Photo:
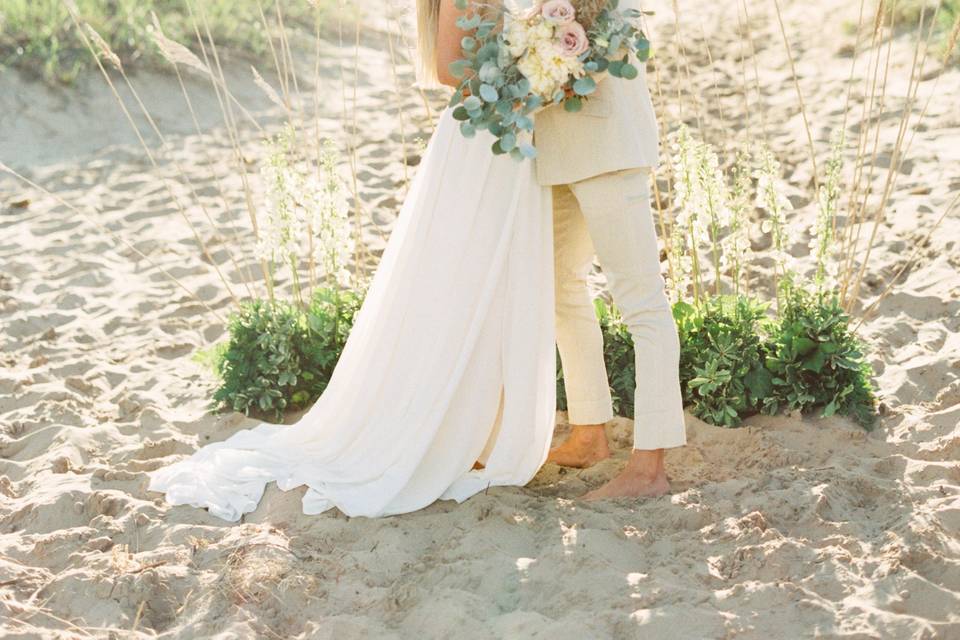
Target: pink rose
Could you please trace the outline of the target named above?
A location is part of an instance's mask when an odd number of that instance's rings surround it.
[[[542,5],[541,14],[547,21],[556,25],[566,25],[572,23],[575,18],[575,9],[569,0],[546,0]]]
[[[556,33],[560,50],[565,56],[576,57],[588,50],[590,46],[589,39],[582,25],[576,22],[572,22],[558,28]]]

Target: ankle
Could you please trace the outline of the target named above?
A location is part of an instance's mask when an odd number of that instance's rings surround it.
[[[573,441],[579,444],[599,446],[606,445],[607,442],[604,424],[595,424],[593,425],[572,425],[569,440]]]
[[[634,449],[628,462],[627,468],[630,474],[651,481],[662,479],[666,479],[665,465],[664,462],[665,457],[663,449],[651,450],[644,450]]]

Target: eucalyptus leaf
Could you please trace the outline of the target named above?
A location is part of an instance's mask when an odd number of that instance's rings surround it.
[[[645,38],[636,40],[638,41],[635,44],[635,52],[637,57],[640,61],[644,61],[648,59],[650,54],[650,42]]]
[[[463,78],[465,71],[467,67],[467,61],[463,59],[458,59],[448,65],[448,68],[451,74],[456,78]]]
[[[485,83],[494,83],[501,75],[500,69],[494,61],[486,61],[481,66],[478,72],[478,75],[481,81]]]
[[[610,42],[608,48],[608,55],[611,55],[615,53],[619,50],[623,43],[623,36],[617,34],[610,38]]]
[[[576,96],[572,96],[564,102],[564,109],[568,112],[577,112],[581,110],[582,106],[582,101],[580,97]]]
[[[477,57],[480,61],[484,62],[488,60],[496,60],[500,50],[499,45],[495,42],[486,42],[477,52]]]
[[[503,151],[508,152],[512,150],[516,145],[516,135],[511,133],[506,133],[500,138],[499,142],[500,146]]]
[[[469,111],[474,111],[482,108],[483,104],[480,98],[474,95],[471,95],[464,100],[463,106]]]
[[[621,77],[630,80],[635,79],[638,75],[638,69],[633,65],[628,63],[621,66]]]
[[[596,88],[596,83],[592,77],[588,76],[584,76],[576,80],[573,85],[573,89],[576,94],[580,96],[588,95],[594,92]]]
[[[475,136],[476,130],[475,126],[470,122],[460,122],[460,129],[463,136],[467,138],[472,138]]]
[[[492,85],[488,84],[482,84],[480,87],[480,97],[485,101],[489,103],[491,102],[496,103],[499,99],[499,95],[496,89]]]

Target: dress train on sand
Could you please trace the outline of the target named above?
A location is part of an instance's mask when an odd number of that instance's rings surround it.
[[[537,184],[533,163],[491,154],[492,135],[481,131],[472,139],[463,138],[449,109],[444,111],[423,157],[357,318],[326,390],[299,422],[289,426],[264,423],[203,447],[187,458],[150,472],[149,490],[164,492],[169,503],[202,507],[230,522],[257,507],[267,483],[274,480],[283,491],[306,485],[302,511],[312,515],[336,507],[351,516],[381,516],[413,511],[442,498],[461,501],[491,485],[526,485],[546,459],[555,422],[555,353],[552,209],[550,188]],[[478,458],[486,464],[483,470],[470,469]]]

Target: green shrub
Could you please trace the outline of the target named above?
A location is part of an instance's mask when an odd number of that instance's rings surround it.
[[[361,303],[361,296],[353,292],[330,289],[317,289],[307,310],[286,302],[271,303],[261,300],[246,302],[230,316],[227,347],[213,351],[213,365],[222,382],[213,397],[215,408],[225,406],[237,411],[281,418],[284,410],[293,406],[306,406],[318,397],[326,387]]]
[[[680,379],[684,404],[693,415],[715,425],[731,427],[739,425],[744,418],[759,412],[773,414],[786,409],[809,413],[819,408],[826,417],[835,413],[848,416],[867,429],[876,421],[876,401],[872,384],[872,369],[864,358],[864,346],[849,328],[849,319],[834,299],[822,298],[788,285],[782,289],[783,310],[781,319],[768,316],[769,305],[741,295],[706,298],[698,306],[679,301],[672,306],[681,344]],[[596,309],[604,339],[604,352],[615,414],[633,418],[634,411],[635,364],[632,339],[616,308],[597,300]],[[557,379],[558,409],[567,409],[562,370],[558,358]]]
[[[783,308],[767,345],[766,367],[771,372],[772,391],[763,401],[763,412],[772,414],[785,409],[806,412],[822,407],[822,415],[827,416],[837,413],[849,416],[865,428],[871,428],[876,420],[876,400],[872,380],[873,370],[864,357],[865,346],[850,329],[849,318],[833,295],[811,293],[800,287],[783,288]]]
[[[771,318],[767,313],[769,305],[744,296],[718,296],[693,305],[680,301],[672,306],[681,344],[680,379],[684,403],[691,413],[714,425],[735,427],[748,415],[798,410],[806,414],[820,408],[824,417],[836,413],[849,416],[867,429],[876,421],[876,401],[871,378],[872,370],[864,358],[864,346],[850,329],[849,320],[835,298],[810,293],[800,287],[783,287],[781,318]],[[197,355],[197,361],[210,363],[222,381],[214,396],[214,406],[281,418],[285,408],[308,406],[325,390],[363,300],[361,294],[327,288],[316,290],[307,309],[285,302],[269,303],[259,300],[248,302],[229,319],[229,341]],[[617,309],[597,298],[595,308],[604,338],[604,354],[615,414],[628,417],[634,416],[635,363],[632,339]],[[567,409],[559,357],[556,377],[558,409]]]
[[[745,416],[758,412],[763,400],[771,391],[771,375],[764,366],[765,344],[764,340],[769,322],[766,315],[768,305],[744,296],[721,296],[707,299],[700,305],[695,306],[681,301],[674,304],[673,311],[681,341],[680,378],[684,401],[693,415],[718,426],[737,426]]]

